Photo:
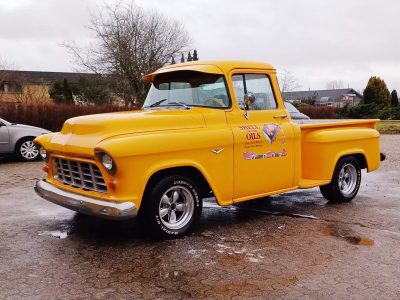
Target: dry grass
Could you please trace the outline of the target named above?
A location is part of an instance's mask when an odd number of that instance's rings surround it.
[[[378,131],[382,134],[400,134],[400,120],[382,120],[378,123],[377,127]]]

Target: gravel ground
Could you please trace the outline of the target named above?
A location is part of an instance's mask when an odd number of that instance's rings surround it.
[[[400,135],[382,136],[382,151],[388,155],[379,171],[368,174],[364,173],[359,195],[352,203],[337,205],[328,204],[316,189],[296,191],[258,201],[247,209],[233,207],[221,208],[207,200],[199,225],[193,234],[180,240],[157,242],[147,239],[137,224],[131,221],[115,222],[83,216],[44,201],[35,195],[32,188],[35,181],[42,176],[41,162],[31,163],[0,162],[0,299],[162,299],[192,298],[225,299],[400,299],[398,263],[400,259]]]

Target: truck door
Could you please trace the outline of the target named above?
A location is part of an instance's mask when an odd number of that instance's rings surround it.
[[[253,73],[233,73],[232,79],[234,94],[232,98],[243,108],[244,95],[251,92],[256,101],[248,106],[247,117],[244,110],[233,110],[227,113],[228,123],[232,130],[234,138],[234,201],[240,201],[278,191],[283,191],[293,186],[294,170],[294,133],[293,126],[281,99],[277,100],[276,95],[280,92],[276,83],[274,88],[270,75]]]
[[[9,148],[9,134],[7,126],[3,123],[2,123],[0,119],[0,153],[8,153],[10,149]]]

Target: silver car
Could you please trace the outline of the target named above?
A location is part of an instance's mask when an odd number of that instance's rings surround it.
[[[34,138],[35,138],[43,134],[49,133],[50,131],[37,127],[7,122],[6,120],[0,118],[0,155],[13,154],[18,158],[22,160],[29,161],[36,160],[39,156],[39,150],[33,142]]]
[[[294,105],[289,102],[285,101],[284,104],[286,108],[289,112],[292,120],[308,120],[311,118],[306,115],[300,112]]]

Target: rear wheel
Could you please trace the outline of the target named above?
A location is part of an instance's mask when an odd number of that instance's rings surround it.
[[[33,143],[33,139],[31,138],[24,138],[19,141],[16,145],[15,149],[15,153],[18,159],[26,161],[33,161],[38,159],[39,155],[39,150],[35,144]]]
[[[328,185],[320,186],[320,190],[323,196],[328,200],[332,202],[349,202],[354,199],[358,192],[360,187],[361,179],[361,171],[360,166],[357,160],[353,157],[342,157],[336,165],[332,180]]]
[[[189,178],[181,176],[170,175],[165,177],[149,188],[143,200],[141,215],[142,222],[153,236],[160,238],[176,238],[188,234],[200,217],[202,209],[202,202],[199,189],[193,181]]]

